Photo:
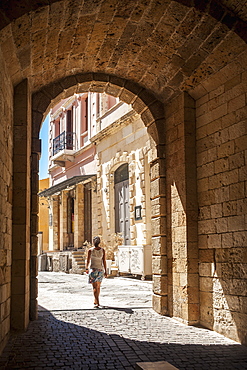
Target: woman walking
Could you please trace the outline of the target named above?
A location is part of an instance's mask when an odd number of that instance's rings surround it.
[[[93,287],[94,299],[94,305],[95,309],[100,307],[99,299],[101,282],[102,282],[104,276],[107,277],[106,267],[106,263],[105,250],[99,246],[100,244],[100,237],[96,236],[93,240],[94,247],[90,248],[88,251],[86,267],[86,271],[87,275],[89,272],[89,283],[91,283]],[[90,274],[88,268],[90,264]]]

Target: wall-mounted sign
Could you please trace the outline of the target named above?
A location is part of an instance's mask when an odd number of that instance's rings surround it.
[[[135,220],[141,220],[142,219],[141,210],[142,208],[140,204],[139,206],[135,206]]]

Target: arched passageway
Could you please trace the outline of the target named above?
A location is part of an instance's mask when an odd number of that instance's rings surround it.
[[[153,140],[153,145],[152,158],[149,158],[151,168],[157,166],[157,160],[160,166],[164,159],[162,156],[164,144],[162,140],[162,135],[159,135],[159,131],[164,127],[164,111],[163,104],[155,98],[153,94],[138,85],[122,79],[102,74],[84,74],[75,75],[70,79],[66,78],[42,89],[33,95],[32,104],[33,128],[33,135],[32,140],[34,149],[35,143],[39,143],[39,130],[41,122],[45,112],[53,105],[60,100],[66,98],[72,94],[90,91],[93,92],[105,92],[119,98],[123,101],[131,105],[140,116],[147,127],[148,132],[151,136]],[[164,195],[160,196],[158,188],[163,180],[159,170],[155,169],[155,174],[151,177],[152,199],[160,207],[165,207],[164,202]],[[165,234],[161,235],[161,229],[165,223],[165,214],[161,215],[158,209],[152,216],[153,222],[157,223],[154,236],[156,238],[165,237]],[[33,171],[32,173],[33,179],[32,183],[37,183],[38,179],[38,161],[39,157],[38,153],[33,150],[32,155]],[[157,293],[157,311],[167,312],[167,306],[162,307],[160,301],[164,295]],[[37,206],[35,202],[32,213],[32,224],[37,224]],[[31,301],[33,303],[32,312],[33,318],[37,313],[36,293]],[[33,251],[37,250],[36,226],[33,230],[35,230],[32,236],[33,243]],[[33,284],[37,284],[36,276],[38,271],[33,270]],[[164,272],[157,274],[156,279],[163,279]],[[34,252],[33,258],[35,261],[37,252]],[[36,195],[36,186],[33,193]],[[161,253],[159,258],[164,259]],[[64,89],[64,84],[66,84],[67,89]]]
[[[246,156],[246,11],[233,0],[199,2],[181,1],[131,1],[127,3],[107,1],[71,1],[41,2],[14,2],[10,13],[8,5],[1,4],[0,74],[2,82],[0,93],[3,122],[1,139],[3,148],[0,156],[2,169],[2,241],[1,273],[3,277],[1,286],[3,310],[1,348],[6,341],[11,323],[12,327],[26,328],[28,321],[31,296],[31,317],[35,318],[36,276],[37,192],[39,144],[38,134],[43,117],[51,102],[76,91],[104,91],[132,104],[143,120],[155,142],[155,147],[151,159],[151,178],[154,296],[154,308],[160,313],[172,315],[187,323],[199,322],[232,338],[246,343],[246,234],[246,186],[245,182]]]

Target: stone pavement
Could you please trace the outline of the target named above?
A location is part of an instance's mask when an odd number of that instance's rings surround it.
[[[202,328],[188,327],[170,318],[160,316],[151,309],[151,282],[120,277],[103,281],[101,299],[106,308],[96,309],[91,308],[93,303],[91,286],[87,284],[87,276],[42,272],[39,276],[39,320],[30,323],[28,330],[24,333],[12,336],[4,352],[0,358],[0,369],[88,369],[93,370],[99,369],[126,370],[135,369],[135,362],[160,361],[167,361],[178,368],[191,370],[232,369],[247,370],[247,348],[216,333]]]

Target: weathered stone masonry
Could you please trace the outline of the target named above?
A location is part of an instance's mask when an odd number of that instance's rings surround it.
[[[17,329],[25,329],[29,320],[29,312],[28,305],[30,298],[30,276],[29,272],[30,268],[30,228],[31,190],[30,185],[31,165],[30,161],[31,151],[31,126],[30,113],[31,105],[28,80],[24,80],[23,82],[16,86],[14,94],[14,131],[13,156],[14,160],[13,167],[13,236],[16,235],[13,239],[12,260],[11,273],[12,271],[11,284],[11,326]]]
[[[151,1],[135,0],[128,2],[96,1],[26,1],[13,1],[10,8],[6,2],[0,4],[0,114],[1,118],[0,133],[0,205],[1,228],[0,233],[0,352],[5,345],[10,328],[25,328],[30,318],[36,318],[37,299],[37,206],[39,139],[39,130],[44,114],[59,100],[75,92],[92,91],[109,93],[132,105],[147,127],[156,147],[150,155],[151,171],[151,197],[154,292],[153,306],[158,312],[171,315],[187,323],[198,322],[236,340],[246,343],[247,322],[246,281],[247,260],[246,249],[246,198],[247,194],[246,175],[247,156],[246,113],[246,77],[247,37],[246,26],[247,16],[245,4],[236,0],[180,1]]]
[[[0,229],[0,288],[1,292],[0,297],[1,319],[0,332],[0,352],[1,352],[6,342],[10,328],[10,307],[11,285],[11,270],[12,258],[11,254],[12,246],[12,198],[13,194],[12,181],[13,166],[12,161],[13,137],[13,112],[12,108],[13,104],[13,88],[9,77],[1,53],[0,56],[0,78],[1,82],[0,87],[0,108],[4,119],[1,120],[0,131],[0,144],[1,148],[0,153]]]
[[[166,206],[167,210],[167,245],[168,267],[168,303],[169,307],[168,312],[186,323],[194,324],[199,322],[199,296],[198,263],[197,228],[197,220],[198,208],[197,203],[195,147],[195,101],[186,93],[176,98],[167,106],[166,113],[166,168],[167,200]]]
[[[198,231],[200,294],[200,319],[201,323],[230,337],[237,337],[244,342],[246,342],[247,325],[246,320],[246,298],[247,288],[246,273],[247,269],[246,228],[246,212],[247,208],[246,193],[246,151],[247,147],[246,102],[247,83],[246,76],[246,51],[237,60],[225,67],[215,76],[216,80],[211,78],[204,86],[205,90],[196,102],[197,148],[197,183],[199,208]]]

